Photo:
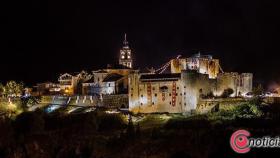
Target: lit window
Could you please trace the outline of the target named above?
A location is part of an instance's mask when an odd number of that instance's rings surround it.
[[[124,59],[124,56],[122,56],[122,59]]]
[[[128,59],[130,59],[130,56],[128,54]]]

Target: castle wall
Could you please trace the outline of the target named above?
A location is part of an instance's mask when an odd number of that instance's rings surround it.
[[[185,94],[183,98],[184,105],[183,107],[183,111],[186,112],[193,110],[195,110],[198,103],[201,95],[206,95],[210,93],[214,93],[216,85],[216,80],[209,79],[207,75],[200,74],[192,71],[183,71],[182,74],[182,81],[184,88],[183,94]]]
[[[253,82],[253,74],[251,73],[242,73],[240,76],[240,80],[239,89],[238,87],[239,92],[238,93],[243,96],[247,93],[250,92],[252,92]]]
[[[230,88],[235,92],[230,97],[243,96],[247,93],[252,91],[253,80],[253,76],[252,73],[244,73],[240,74],[236,73],[231,72],[233,73],[224,73],[218,74],[217,81],[217,90],[215,94],[217,96],[221,96],[225,89]]]
[[[129,86],[130,84],[129,93],[129,110],[135,113],[153,113],[160,112],[181,113],[182,111],[182,85],[179,80],[177,81],[169,81],[147,82],[142,82],[138,80],[140,76],[136,74],[132,74],[129,78]]]
[[[208,70],[209,78],[214,79],[215,77],[216,79],[219,72],[220,68],[219,61],[218,59],[211,59],[213,60],[209,61],[208,66]]]
[[[171,62],[171,73],[181,73],[182,70],[186,70],[187,63],[186,59],[172,59]]]
[[[230,96],[233,97],[234,97],[238,95],[237,89],[237,85],[238,81],[237,83],[239,77],[238,73],[233,72],[231,73],[222,73],[218,74],[217,79],[217,90],[214,95],[219,96],[221,96],[223,94],[224,90],[229,88],[233,90],[235,92]]]
[[[219,72],[219,60],[217,59],[202,58],[192,57],[193,58],[176,59],[172,59],[171,62],[171,73],[180,73],[184,70],[195,70],[200,73],[203,74],[208,74],[209,76],[209,78],[213,79],[217,77],[217,75]]]
[[[206,95],[215,91],[216,84],[216,80],[208,78],[208,75],[200,74],[195,71],[182,71],[181,78],[176,81],[167,81],[145,82],[141,82],[139,79],[141,74],[131,74],[129,77],[129,110],[135,113],[154,113],[158,112],[163,113],[163,112],[176,113],[190,112],[191,110],[195,110],[200,97],[203,95],[207,96]]]

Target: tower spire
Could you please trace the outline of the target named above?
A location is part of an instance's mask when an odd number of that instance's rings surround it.
[[[126,32],[124,35],[124,39],[123,43],[126,47],[128,45],[127,36]]]

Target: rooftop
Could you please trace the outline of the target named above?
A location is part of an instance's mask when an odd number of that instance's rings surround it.
[[[112,82],[117,81],[124,77],[124,76],[119,74],[113,73],[112,74],[108,74],[103,80],[103,82]]]

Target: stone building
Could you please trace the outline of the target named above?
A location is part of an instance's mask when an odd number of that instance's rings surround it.
[[[182,71],[181,73],[159,74],[141,74],[139,73],[131,74],[129,78],[129,110],[136,113],[149,113],[164,112],[175,113],[190,112],[191,110],[195,110],[198,100],[199,96],[208,94],[214,91],[215,87],[216,81],[208,78],[208,75],[198,73],[194,71]]]
[[[226,89],[232,89],[233,91],[230,97],[235,97],[239,96],[241,97],[247,93],[252,91],[252,83],[253,75],[250,73],[229,73],[219,72],[221,70],[218,59],[213,59],[210,55],[204,56],[199,54],[188,58],[170,60],[171,69],[171,73],[165,74],[149,74],[136,72],[129,75],[129,111],[136,113],[154,113],[158,112],[181,113],[192,112],[190,111],[195,110],[200,99],[206,97],[220,97]]]
[[[233,94],[231,94],[231,97],[242,96],[243,96],[247,93],[252,91],[253,79],[253,74],[251,73],[242,73],[240,74],[236,72],[225,72],[227,73],[222,73],[218,74],[217,79],[217,90],[215,91],[215,95],[218,96],[222,95],[222,94],[224,90],[229,88],[233,90]]]
[[[209,78],[216,78],[218,74],[220,69],[219,60],[217,59],[212,59],[214,58],[210,55],[202,55],[200,53],[193,55],[194,56],[188,58],[172,59],[171,62],[171,73],[179,73],[183,70],[194,70],[202,74],[208,74],[209,76]]]
[[[103,76],[99,73],[95,73],[90,80],[84,82],[83,85],[83,95],[99,95],[104,94],[102,95],[110,94],[108,95],[115,94],[122,94],[126,93],[127,95],[127,83],[124,83],[126,78],[125,76],[119,74],[113,73],[107,73],[105,74],[107,75]],[[104,74],[106,73],[101,72]]]
[[[73,74],[74,75],[68,74],[70,73],[65,73],[61,75],[60,76],[58,80],[61,93],[62,94],[68,95],[81,94],[82,92],[82,83],[90,79],[91,77],[92,76],[85,71],[81,71],[81,72]]]
[[[77,82],[76,78],[74,78],[76,77],[68,73],[65,73],[61,75],[60,76],[58,80],[61,92],[61,93],[65,94],[69,94],[70,95],[74,94],[74,87],[76,86]]]
[[[123,45],[123,46],[121,50],[120,49],[119,60],[119,65],[122,65],[128,67],[128,68],[132,68],[133,66],[132,53],[130,48],[129,47],[128,42],[126,38],[126,33],[124,38]]]
[[[125,38],[123,42],[123,46],[120,50],[119,59],[119,64],[109,64],[108,63],[107,68],[96,71],[93,71],[92,74],[91,79],[87,80],[88,81],[83,82],[82,86],[83,88],[83,93],[81,94],[87,95],[116,94],[127,94],[128,92],[128,75],[136,71],[132,69],[133,63],[131,50],[129,47],[128,42],[126,38],[126,34],[125,33]]]
[[[40,95],[38,96],[45,95],[50,95],[59,94],[60,92],[60,85],[56,83],[49,82],[45,82],[43,83],[39,83],[35,86],[34,87],[33,95]]]

